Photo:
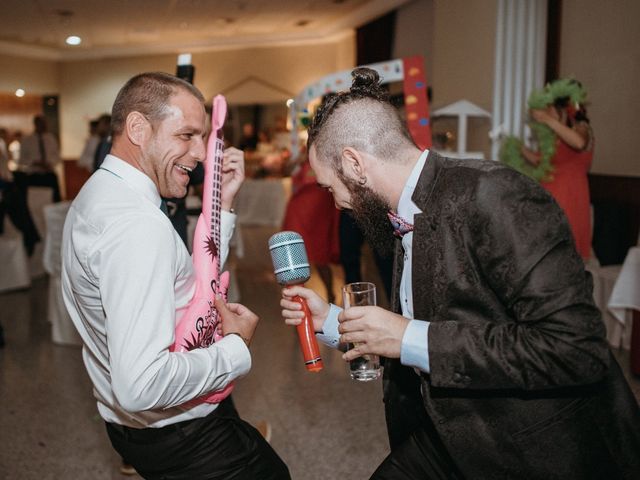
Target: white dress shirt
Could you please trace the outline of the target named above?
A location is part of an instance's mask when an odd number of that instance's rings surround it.
[[[429,322],[415,319],[413,317],[412,278],[412,243],[413,233],[409,232],[402,237],[402,243],[404,251],[404,259],[402,275],[399,290],[399,296],[401,305],[402,315],[410,320],[409,324],[405,331],[402,341],[400,362],[404,365],[409,366],[425,372],[429,373],[428,340],[428,334]],[[428,154],[428,150],[423,151],[406,182],[398,204],[397,213],[409,223],[413,223],[414,215],[422,213],[412,200],[413,193],[425,164]],[[329,346],[338,347],[338,322],[337,317],[342,309],[332,304],[331,308],[323,327],[323,333],[318,335],[318,339]]]
[[[41,134],[46,160],[46,167],[37,164],[42,160],[39,135],[35,133],[25,137],[21,142],[20,147],[20,156],[17,162],[17,169],[22,172],[27,173],[39,173],[52,170],[61,161],[59,153],[58,143],[54,135],[48,131]]]
[[[72,204],[65,222],[62,251],[63,264],[62,279],[65,305],[84,342],[83,359],[93,384],[99,412],[105,421],[135,427],[157,427],[207,415],[216,408],[216,404],[202,404],[192,407],[183,404],[187,401],[221,388],[249,371],[251,364],[250,354],[242,339],[236,335],[227,336],[209,347],[182,353],[171,353],[176,323],[192,297],[195,289],[195,274],[190,256],[169,220],[160,209],[161,199],[155,185],[147,175],[114,156],[108,154],[101,168],[89,179]],[[226,258],[236,216],[222,211],[221,232],[221,264]]]

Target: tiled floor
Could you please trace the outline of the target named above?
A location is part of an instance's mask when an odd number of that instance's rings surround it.
[[[319,374],[307,374],[302,364],[295,332],[282,323],[279,307],[279,287],[274,281],[267,249],[267,237],[276,230],[262,227],[243,228],[245,257],[237,260],[236,274],[243,302],[262,317],[253,346],[254,366],[250,374],[239,382],[234,394],[236,404],[242,416],[253,424],[266,418],[273,426],[272,444],[289,466],[294,480],[366,479],[388,452],[383,414],[380,382],[358,383],[349,379],[345,365],[336,352],[323,348],[325,369]],[[111,448],[91,394],[91,387],[83,366],[79,348],[53,345],[46,317],[47,279],[40,279],[28,291],[0,294],[0,319],[5,329],[7,344],[0,352],[0,479],[120,479],[118,458]],[[376,282],[378,274],[368,261],[365,265],[365,275]],[[627,373],[628,353],[620,352],[616,354]],[[636,396],[640,398],[640,380],[634,377],[631,381]],[[342,282],[340,272],[335,269],[336,295]],[[320,286],[315,276],[309,285]]]

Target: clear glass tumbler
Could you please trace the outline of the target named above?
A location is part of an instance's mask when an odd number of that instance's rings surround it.
[[[357,282],[348,284],[342,287],[343,305],[345,309],[357,306],[376,306],[376,288],[374,284],[369,282]],[[350,374],[353,379],[360,381],[371,381],[379,378],[381,373],[379,356],[372,354],[366,354],[353,360],[349,364]],[[349,344],[349,349],[353,348],[355,344]]]

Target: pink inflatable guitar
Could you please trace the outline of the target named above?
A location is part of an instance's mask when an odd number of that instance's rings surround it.
[[[206,157],[204,166],[205,174],[201,214],[198,219],[194,235],[192,260],[196,276],[196,286],[194,295],[176,326],[175,341],[169,351],[183,352],[199,348],[206,348],[222,338],[222,334],[219,315],[214,306],[215,295],[219,293],[226,299],[227,290],[229,285],[229,275],[227,271],[220,275],[220,228],[223,149],[222,128],[227,110],[226,101],[222,95],[218,95],[213,99],[212,130],[208,140]],[[219,403],[230,394],[233,388],[232,382],[226,388],[192,401],[196,403]]]

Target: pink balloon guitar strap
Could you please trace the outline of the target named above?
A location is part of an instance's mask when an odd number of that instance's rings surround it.
[[[226,101],[222,95],[218,95],[213,99],[212,128],[208,141],[205,163],[205,176],[202,203],[202,211],[199,216],[194,234],[192,259],[196,277],[196,286],[194,295],[176,326],[175,341],[169,351],[182,352],[208,347],[222,338],[221,320],[214,306],[215,295],[220,293],[226,301],[229,282],[229,272],[220,273],[220,263],[221,239],[220,228],[223,149],[224,145],[222,129],[227,111]],[[194,400],[188,404],[211,403],[219,403],[231,393],[233,386],[233,381],[223,389]]]

